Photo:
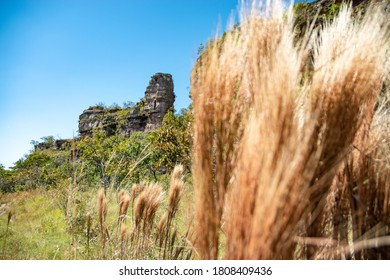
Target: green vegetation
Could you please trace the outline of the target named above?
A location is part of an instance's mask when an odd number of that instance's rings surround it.
[[[192,190],[182,184],[180,198],[186,202],[185,208],[179,211],[180,216],[176,220],[171,216],[169,225],[159,238],[154,237],[157,231],[158,220],[166,219],[164,213],[169,206],[167,199],[171,174],[175,166],[181,163],[185,166],[185,177],[190,180],[187,175],[190,169],[191,155],[190,147],[192,114],[190,108],[177,115],[170,111],[165,117],[162,126],[153,132],[134,132],[128,137],[118,135],[108,136],[102,131],[95,131],[94,136],[75,139],[64,148],[58,149],[54,137],[50,136],[41,138],[44,149],[38,148],[17,161],[11,170],[0,167],[0,239],[3,243],[0,248],[0,259],[91,259],[108,258],[112,259],[123,258],[189,258],[191,253],[185,240],[188,229],[189,214],[191,202]],[[130,232],[126,233],[126,246],[132,246],[131,251],[124,252],[118,220],[118,208],[117,197],[119,190],[132,194],[135,185],[140,189],[139,193],[133,193],[132,204],[126,219],[129,231],[134,222],[136,195],[142,193],[142,188],[149,183],[161,183],[161,199],[152,227],[148,233],[153,239],[147,238],[130,240]],[[105,188],[108,201],[108,211],[106,225],[110,236],[103,256],[96,202],[98,188]],[[6,212],[11,209],[14,214],[8,227]],[[149,247],[157,241],[161,249],[151,248],[147,250],[145,246]],[[133,107],[120,111],[129,113]],[[33,144],[39,147],[40,143],[34,140]],[[163,221],[158,229],[162,231]],[[137,228],[142,236],[142,228]],[[141,108],[142,100],[137,106]]]
[[[12,179],[13,172],[9,170],[6,170],[3,165],[0,165],[0,188],[2,192],[8,192],[12,191],[13,177]]]
[[[180,116],[176,116],[172,111],[168,112],[164,118],[162,126],[155,131],[151,133],[149,139],[150,139],[153,152],[152,157],[154,159],[154,170],[166,170],[168,171],[173,170],[174,166],[180,163],[184,166],[187,171],[190,171],[191,167],[191,157],[192,135],[192,127],[191,127],[193,118],[191,108],[190,109],[182,111]]]
[[[70,178],[77,177],[78,182],[83,185],[108,188],[109,187],[119,188],[143,181],[155,181],[166,180],[168,174],[172,172],[175,165],[183,164],[187,172],[190,172],[191,158],[191,131],[192,114],[190,109],[183,111],[181,115],[176,115],[172,112],[167,113],[161,127],[152,132],[134,132],[128,137],[117,135],[107,136],[102,130],[96,131],[93,136],[76,139],[66,147],[57,148],[53,137],[42,137],[45,149],[37,149],[16,162],[12,170],[7,170],[0,166],[0,187],[2,192],[7,192],[36,189],[37,188],[50,189],[58,187]],[[39,142],[34,144],[39,146]]]
[[[192,193],[182,179],[181,169],[174,173],[169,186],[148,185],[142,184],[124,188],[119,191],[111,188],[105,192],[93,187],[85,188],[77,184],[75,179],[54,189],[46,191],[41,189],[3,194],[0,201],[7,205],[0,208],[0,259],[122,259],[126,258],[149,259],[187,259],[191,257],[190,246],[186,240],[189,234],[188,229],[189,213],[193,211],[189,203]],[[104,194],[105,208],[104,213],[98,212],[103,210],[99,204],[100,194]],[[154,197],[150,192],[155,189],[159,190],[158,201],[153,201]],[[141,201],[145,201],[145,211],[140,211]],[[171,223],[167,226],[166,220],[171,212]],[[12,217],[8,225],[8,211],[12,211]],[[104,214],[103,225],[98,221]],[[152,218],[149,210],[154,210]],[[124,209],[124,201],[128,202]]]
[[[133,132],[128,138],[118,135],[108,136],[102,131],[96,131],[93,136],[75,139],[67,149],[57,150],[54,137],[44,137],[42,141],[51,140],[48,148],[35,150],[18,161],[10,171],[0,165],[0,239],[3,243],[0,248],[0,259],[91,259],[108,258],[112,259],[123,258],[188,258],[191,254],[185,236],[189,234],[188,225],[192,191],[186,184],[180,182],[180,198],[186,202],[186,207],[173,211],[180,216],[175,219],[171,216],[169,225],[161,235],[161,239],[156,237],[158,221],[162,219],[159,231],[164,226],[165,212],[169,207],[168,195],[171,182],[170,176],[175,166],[181,163],[186,166],[183,176],[190,180],[187,174],[190,169],[191,125],[192,117],[191,110],[184,110],[179,116],[171,112],[165,116],[162,126],[153,132]],[[145,238],[130,240],[130,227],[135,226],[134,209],[137,203],[136,198],[149,183],[161,185],[161,200],[148,233],[143,233],[141,228],[136,229]],[[121,238],[121,226],[118,222],[118,201],[117,197],[119,190],[132,195],[132,203],[127,218],[126,244],[133,247],[125,253]],[[106,224],[108,233],[104,256],[102,252],[102,240],[96,205],[96,198],[99,187],[105,189],[108,205],[108,211]],[[10,208],[14,214],[8,228],[6,213]],[[156,241],[162,249],[151,248],[147,250]],[[134,192],[134,188],[139,188],[139,192]],[[164,239],[169,236],[169,242]],[[172,181],[177,183],[177,178]]]
[[[306,31],[308,31],[313,23],[313,28],[317,28],[323,26],[327,21],[332,22],[339,13],[342,7],[345,6],[352,5],[352,18],[358,18],[366,13],[372,1],[368,0],[353,0],[344,2],[336,0],[309,1],[305,0],[294,4],[293,10],[295,18],[294,29],[295,27],[295,34],[297,39],[302,38]],[[379,3],[382,1],[376,1]]]
[[[1,198],[2,202],[7,203],[8,207],[12,207],[14,213],[10,223],[8,233],[6,229],[7,221],[7,215],[0,215],[0,232],[2,244],[0,246],[0,259],[67,259],[71,257],[64,252],[66,244],[71,244],[66,231],[66,220],[60,208],[57,204],[52,191],[46,191],[38,190],[30,192],[19,192],[11,195],[6,195]]]

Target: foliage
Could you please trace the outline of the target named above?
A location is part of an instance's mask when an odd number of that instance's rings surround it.
[[[41,141],[44,142],[51,143],[49,144],[54,144],[55,140],[54,136],[43,136],[45,137],[41,137]]]
[[[192,114],[190,109],[181,111],[181,115],[176,115],[172,112],[168,113],[164,119],[163,124],[160,128],[152,132],[132,132],[129,137],[116,134],[107,136],[103,129],[96,129],[92,137],[85,137],[74,140],[74,144],[61,148],[56,147],[54,137],[42,137],[45,145],[42,149],[36,149],[16,162],[11,171],[2,170],[1,182],[2,190],[7,191],[34,189],[39,187],[48,188],[58,187],[62,181],[71,177],[76,173],[79,181],[86,186],[102,186],[106,188],[113,186],[117,188],[130,184],[153,180],[167,180],[165,174],[172,171],[175,164],[181,163],[190,171],[191,157],[191,130]],[[137,108],[142,108],[142,101],[134,107],[111,113],[118,115],[119,123],[123,120]],[[110,110],[116,109],[107,108],[107,116],[111,116]]]
[[[190,108],[181,112],[181,115],[175,115],[171,110],[165,115],[162,126],[152,133],[149,138],[150,140],[153,153],[152,156],[155,160],[155,169],[159,170],[163,170],[167,172],[172,172],[174,166],[180,163],[189,171],[191,164],[192,127],[192,119],[193,119],[191,107]]]
[[[193,211],[188,205],[179,204],[180,200],[190,201],[192,193],[184,184],[182,174],[175,173],[171,180],[171,185],[168,192],[164,192],[157,184],[152,184],[144,190],[143,184],[137,186],[124,188],[119,191],[113,188],[107,189],[104,193],[106,204],[104,220],[104,226],[106,240],[102,239],[96,188],[83,189],[74,179],[64,181],[58,188],[44,191],[40,189],[29,191],[4,194],[0,198],[0,205],[5,205],[14,212],[8,229],[7,222],[7,215],[0,215],[0,259],[36,259],[40,260],[65,259],[154,259],[162,258],[171,259],[187,259],[191,257],[191,247],[188,243],[189,236],[187,212]],[[152,209],[154,201],[150,195],[157,190],[159,195],[157,205]],[[145,198],[147,211],[140,211],[139,206]],[[167,224],[162,223],[169,214],[171,223]],[[126,198],[126,207],[121,198]],[[2,237],[7,236],[6,243]],[[103,250],[103,241],[105,245]]]
[[[12,191],[12,171],[10,170],[5,169],[3,165],[0,164],[0,192],[8,192]]]
[[[33,189],[39,187],[49,188],[54,187],[62,180],[70,176],[73,169],[72,164],[70,161],[70,151],[57,151],[45,150],[43,151],[37,150],[17,161],[12,169],[12,178],[13,188],[9,190],[18,190]]]
[[[304,35],[307,30],[314,24],[313,27],[317,27],[321,26],[328,20],[333,20],[339,12],[341,8],[342,4],[333,0],[326,0],[322,1],[309,2],[305,1],[294,3],[293,9],[295,24],[295,31],[296,39],[301,39]]]
[[[333,19],[339,12],[341,8],[341,4],[339,3],[334,3],[330,5],[327,9],[327,17],[331,19]]]
[[[131,108],[135,106],[135,103],[131,101],[126,101],[124,102],[123,103],[123,107],[124,109],[129,108]]]
[[[118,135],[107,137],[103,131],[96,131],[93,137],[86,137],[80,140],[77,146],[80,155],[79,160],[83,163],[85,178],[88,184],[95,184],[106,187],[119,184],[124,180],[130,183],[133,181],[139,181],[142,173],[139,169],[135,170],[135,167],[143,161],[146,154],[147,141],[146,140],[147,133],[141,132],[133,132],[129,138],[125,138]]]
[[[144,112],[145,104],[146,104],[146,100],[144,97],[140,99],[141,100],[137,102],[134,107],[135,108],[139,109],[139,112],[142,113]]]
[[[118,104],[115,102],[108,107],[108,108],[113,109],[119,109],[122,108],[118,105],[120,104]]]
[[[106,108],[106,107],[105,103],[101,102],[98,103],[94,106],[90,107],[90,109],[93,108],[97,108],[102,109]]]

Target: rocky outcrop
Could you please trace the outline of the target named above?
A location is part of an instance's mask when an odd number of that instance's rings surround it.
[[[173,91],[173,83],[171,75],[159,73],[153,76],[145,92],[145,99],[144,112],[148,117],[146,126],[146,130],[152,130],[160,126],[165,115],[172,106],[173,108],[174,99],[175,97]]]
[[[56,150],[66,150],[70,148],[72,144],[72,140],[70,139],[57,139],[59,140],[54,140],[51,142],[42,142],[35,145],[34,144],[34,149],[37,150],[45,150],[49,149]]]
[[[134,131],[153,130],[161,126],[163,118],[168,111],[174,105],[174,86],[171,74],[156,73],[151,79],[146,89],[144,98],[132,108],[106,108],[99,106],[94,106],[89,108],[82,113],[79,118],[79,132],[81,137],[92,136],[94,132],[99,129],[103,130],[107,136],[118,134],[128,137]]]
[[[99,106],[93,106],[84,111],[79,117],[79,132],[81,137],[92,136],[95,129],[100,128],[105,131],[106,135],[110,136],[116,133],[117,129],[117,113],[122,109],[118,108],[106,108]]]

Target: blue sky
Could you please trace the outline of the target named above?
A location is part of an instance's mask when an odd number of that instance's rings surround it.
[[[51,135],[57,138],[70,138],[77,135],[79,114],[85,109],[100,102],[110,105],[115,102],[121,105],[125,101],[137,102],[143,95],[150,78],[156,71],[173,74],[176,97],[175,108],[178,110],[189,105],[189,74],[197,55],[197,50],[200,45],[214,36],[218,27],[226,27],[226,21],[237,6],[238,0],[53,0],[0,0],[0,164],[8,167],[32,149],[31,140],[38,140],[42,137]]]

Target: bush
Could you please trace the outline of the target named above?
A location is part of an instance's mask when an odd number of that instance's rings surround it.
[[[154,163],[156,164],[155,169],[166,172],[172,172],[175,165],[182,164],[190,172],[191,160],[192,130],[192,121],[193,117],[191,108],[182,111],[182,115],[176,115],[170,110],[164,117],[162,126],[152,133],[149,138],[150,140],[153,153]]]

